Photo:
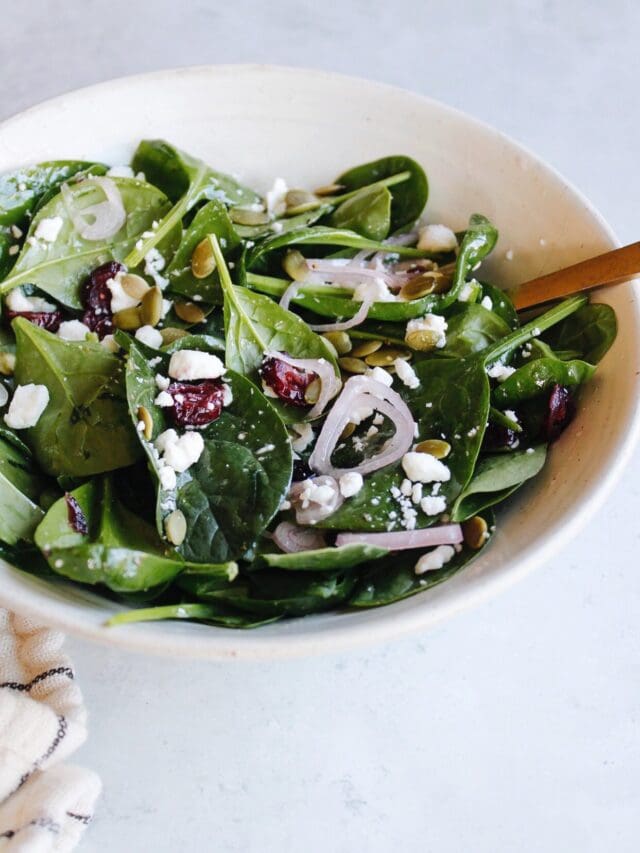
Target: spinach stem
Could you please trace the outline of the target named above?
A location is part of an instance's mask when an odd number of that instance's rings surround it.
[[[170,619],[206,619],[218,614],[208,605],[195,603],[168,605],[137,609],[121,612],[111,617],[105,624],[108,627],[129,623]]]
[[[252,273],[247,273],[246,278],[246,282],[248,287],[270,296],[281,296],[289,286],[290,282],[286,280],[273,277],[260,275]],[[299,288],[296,295],[305,296],[339,296],[348,298],[352,298],[352,291],[346,288],[334,287],[330,285],[306,285]],[[294,302],[296,298],[294,295]]]
[[[124,264],[129,268],[135,268],[143,261],[145,257],[182,219],[188,209],[190,195],[188,191],[169,211],[161,221],[156,229],[150,236],[134,247],[124,260]]]
[[[370,190],[375,188],[388,187],[404,182],[411,177],[411,172],[407,170],[388,177],[337,196],[328,197],[327,201],[333,204],[339,204],[353,197],[364,190]]]

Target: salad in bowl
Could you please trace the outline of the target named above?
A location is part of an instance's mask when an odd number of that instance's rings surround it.
[[[0,556],[25,571],[90,586],[130,607],[111,618],[110,623],[183,618],[237,629],[326,610],[377,607],[423,592],[465,568],[496,535],[496,508],[537,474],[579,405],[579,391],[616,338],[616,317],[611,307],[574,296],[541,312],[518,315],[508,295],[483,277],[482,264],[499,239],[495,224],[473,212],[464,231],[428,219],[428,179],[417,161],[394,155],[348,169],[320,188],[291,188],[279,177],[265,196],[162,140],[143,140],[127,167],[73,160],[41,163],[0,176],[0,414]]]

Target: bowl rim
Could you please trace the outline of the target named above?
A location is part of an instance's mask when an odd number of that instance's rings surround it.
[[[366,620],[337,626],[329,632],[318,631],[296,636],[294,643],[285,631],[279,635],[232,631],[194,634],[178,633],[159,636],[157,632],[146,633],[144,624],[124,625],[113,631],[78,617],[78,605],[74,604],[67,614],[60,611],[53,599],[48,604],[41,592],[16,583],[7,597],[0,586],[0,604],[81,638],[121,649],[160,656],[218,660],[235,659],[252,661],[300,657],[377,644],[428,628],[485,601],[525,577],[538,565],[564,548],[590,520],[611,494],[640,438],[640,375],[633,378],[627,422],[605,474],[582,501],[563,527],[551,533],[541,546],[512,565],[500,567],[489,575],[475,578],[453,597],[439,602],[435,609],[417,607],[399,614],[392,604],[378,609],[380,616],[374,627]],[[486,122],[428,96],[386,83],[336,72],[304,67],[255,63],[228,63],[175,67],[119,77],[67,91],[52,98],[45,99],[3,120],[0,124],[0,137],[11,124],[45,107],[53,107],[78,96],[99,95],[101,91],[146,82],[154,83],[177,75],[190,76],[229,74],[292,74],[317,80],[359,85],[436,108],[443,116],[462,121],[525,155],[546,176],[559,183],[592,219],[613,248],[621,245],[614,231],[588,198],[558,171],[526,146]],[[640,283],[634,281],[623,286],[633,291],[636,328],[640,329]],[[9,563],[0,559],[0,567],[15,571]]]

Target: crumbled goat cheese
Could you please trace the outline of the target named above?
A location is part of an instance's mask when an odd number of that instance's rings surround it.
[[[276,178],[272,187],[266,194],[266,199],[267,211],[271,217],[278,217],[285,213],[286,209],[286,205],[285,198],[288,191],[288,187],[286,181],[281,177]]]
[[[419,482],[412,485],[411,500],[414,505],[419,505],[422,499],[423,484]]]
[[[302,509],[306,509],[312,504],[329,509],[334,507],[339,489],[337,482],[333,478],[325,477],[323,482],[318,484],[314,478],[310,478],[304,481],[304,485],[302,490],[299,495],[299,499]]]
[[[396,301],[396,297],[389,289],[383,278],[375,278],[374,280],[362,282],[356,286],[352,297],[354,301],[361,302],[367,301],[380,302],[385,302]]]
[[[106,174],[108,177],[125,178],[134,178],[134,173],[133,169],[129,166],[125,165],[117,165],[111,167]]]
[[[160,253],[157,248],[152,248],[144,257],[145,262],[144,273],[152,277],[155,283],[161,290],[165,288],[169,281],[160,274],[164,268],[166,263],[164,258]]]
[[[515,368],[505,365],[500,362],[496,362],[487,368],[486,372],[489,377],[495,379],[499,382],[503,382],[511,376],[515,372]]]
[[[177,472],[184,472],[199,459],[204,449],[204,441],[201,434],[192,430],[180,436],[172,429],[168,429],[160,434],[155,441],[155,447],[163,456],[163,461]]]
[[[413,485],[410,479],[404,479],[401,484],[400,489],[400,493],[404,496],[410,496],[412,493]]]
[[[480,303],[482,307],[483,307],[488,310],[491,311],[493,307],[493,303],[490,297],[488,296],[484,296]]]
[[[61,322],[56,334],[62,339],[68,341],[85,341],[87,334],[91,334],[91,330],[79,320],[72,320]]]
[[[455,250],[458,245],[457,239],[455,234],[449,227],[442,224],[430,224],[419,228],[419,236],[417,247],[420,251],[431,252],[447,252]]]
[[[4,416],[5,423],[12,429],[24,429],[34,427],[47,406],[49,402],[49,393],[47,387],[43,385],[29,384],[16,386],[8,411]]]
[[[176,473],[174,469],[167,465],[162,465],[158,470],[158,475],[162,489],[168,491],[175,489],[177,482]]]
[[[4,384],[0,383],[0,408],[4,407],[8,401],[9,397],[8,390]]]
[[[515,411],[511,410],[504,410],[504,415],[510,420],[515,423],[519,423],[517,415]]]
[[[417,389],[420,385],[420,381],[412,366],[404,358],[398,358],[394,360],[394,365],[397,375],[404,385],[411,389]]]
[[[532,447],[528,447],[525,452],[528,454],[533,454],[535,451],[536,450]]]
[[[183,349],[173,353],[170,360],[168,372],[169,376],[180,381],[186,381],[204,379],[213,379],[218,378],[226,372],[223,362],[215,355],[194,350]]]
[[[355,496],[363,488],[363,478],[360,473],[353,471],[340,476],[339,485],[340,491],[343,497],[347,498]]]
[[[12,226],[11,224],[11,233],[14,238],[15,239],[19,239],[23,236],[23,232],[17,225],[13,224]]]
[[[433,332],[439,336],[436,345],[437,348],[443,348],[446,344],[446,338],[447,322],[443,316],[435,314],[427,314],[423,317],[410,320],[407,324],[406,331],[406,335],[418,331],[426,331]]]
[[[123,273],[118,273],[115,277],[109,278],[106,283],[111,293],[111,311],[115,313],[140,304],[140,299],[130,296],[123,288],[121,282]]]
[[[50,312],[56,310],[56,306],[42,298],[34,296],[26,296],[22,288],[18,287],[10,291],[5,300],[5,305],[10,311],[19,312]]]
[[[391,387],[393,382],[393,377],[384,368],[377,366],[370,368],[366,371],[366,375],[370,378],[388,387]]]
[[[117,353],[120,348],[112,334],[107,334],[102,339],[100,343],[104,348],[113,353]]]
[[[150,347],[157,349],[161,347],[163,339],[161,333],[155,328],[149,325],[145,325],[138,329],[135,334],[135,338]]]
[[[171,383],[169,378],[165,377],[160,374],[156,374],[155,378],[155,382],[158,389],[162,391],[166,391],[169,387]]]
[[[41,219],[36,227],[35,234],[36,239],[40,239],[50,243],[55,242],[63,225],[63,219],[59,216]]]
[[[310,424],[306,423],[293,423],[292,428],[298,437],[292,440],[292,447],[297,453],[304,451],[314,439],[314,433]]]
[[[172,396],[168,392],[164,391],[160,391],[160,393],[156,397],[154,401],[155,405],[161,408],[170,408],[174,406],[174,401]]]
[[[427,572],[440,569],[448,562],[452,559],[455,554],[455,549],[449,545],[442,545],[422,555],[417,562],[414,570],[416,575],[421,575]]]
[[[426,496],[420,501],[420,506],[423,512],[428,516],[433,516],[438,515],[445,511],[446,507],[446,501],[444,497],[440,496]]]
[[[412,482],[416,482],[429,483],[435,481],[445,482],[450,480],[451,474],[449,468],[440,461],[430,454],[418,452],[407,452],[402,458],[401,464],[406,475]]]

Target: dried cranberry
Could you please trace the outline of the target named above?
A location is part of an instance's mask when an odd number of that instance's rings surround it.
[[[48,312],[27,312],[5,311],[9,322],[17,317],[22,317],[33,324],[51,332],[56,332],[62,321],[62,312],[56,310]]]
[[[88,534],[88,522],[80,506],[74,497],[68,493],[65,493],[65,499],[67,507],[68,522],[75,532],[85,535]]]
[[[315,372],[301,369],[291,365],[280,359],[269,356],[263,360],[260,370],[260,375],[264,383],[281,399],[297,407],[303,407],[309,405],[305,398],[305,393],[308,387],[318,376]]]
[[[174,404],[170,412],[176,424],[180,426],[204,426],[217,419],[220,415],[224,404],[225,388],[222,380],[210,380],[195,384],[176,382],[171,384],[166,391],[173,397]]]
[[[513,449],[518,446],[519,442],[518,436],[515,431],[501,424],[489,423],[486,429],[483,440],[482,449],[485,451],[496,451],[508,449]]]
[[[313,472],[306,461],[302,459],[294,459],[293,464],[293,468],[292,481],[295,482],[305,480],[313,476]]]
[[[84,281],[81,289],[80,298],[85,311],[81,321],[101,338],[113,331],[111,301],[112,295],[107,282],[125,269],[120,263],[112,261],[95,268]]]
[[[553,388],[549,397],[546,417],[543,424],[543,434],[547,441],[552,442],[556,440],[572,420],[575,415],[575,404],[571,392],[567,387],[556,384]]]

